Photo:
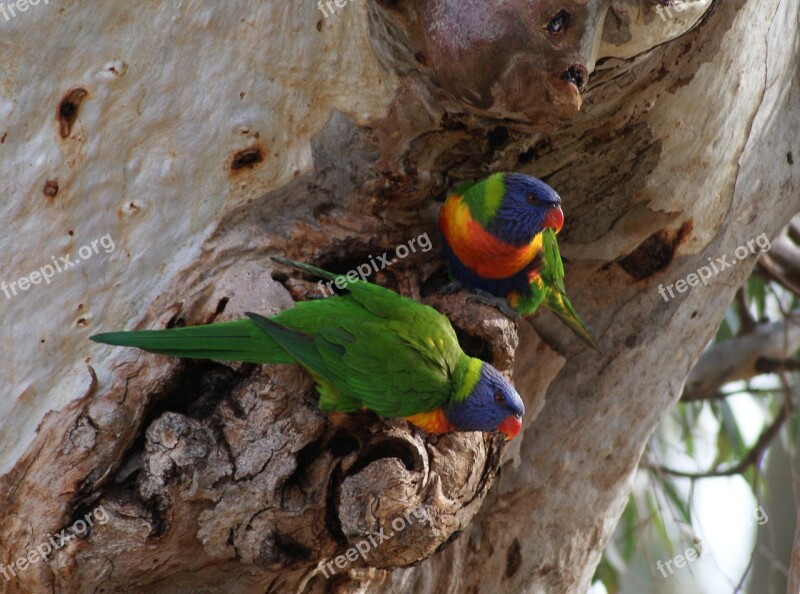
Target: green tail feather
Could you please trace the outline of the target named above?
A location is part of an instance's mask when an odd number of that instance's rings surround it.
[[[352,284],[345,275],[335,274],[307,264],[294,261],[281,257],[273,256],[271,259],[281,264],[299,269],[312,275],[330,280],[336,280],[337,278],[341,278],[348,284]]]
[[[600,354],[604,354],[596,342],[587,329],[569,300],[565,295],[556,290],[550,290],[543,304],[566,324],[572,331],[576,335],[584,342]]]
[[[187,358],[245,362],[261,364],[268,363],[298,363],[296,359],[289,353],[267,332],[250,318],[235,321],[199,326],[161,330],[105,333],[91,336],[90,340],[111,345],[136,347],[152,353]],[[336,298],[326,300],[327,309],[320,311],[319,303],[314,311],[300,304],[275,316],[275,320],[305,329],[310,334],[316,333],[327,317],[353,308],[360,309],[360,305]],[[341,277],[348,286],[352,284],[347,278],[309,265],[275,257],[274,261],[293,267],[322,278],[334,280]]]
[[[161,330],[104,333],[89,337],[93,341],[110,345],[136,347],[156,354],[190,358],[257,363],[295,363],[294,358],[290,355],[248,318],[235,321],[199,326]]]
[[[245,312],[249,319],[258,326],[260,330],[266,334],[287,353],[291,353],[293,360],[302,364],[312,371],[320,374],[325,372],[324,363],[318,352],[314,337],[283,326],[261,315],[250,312]]]

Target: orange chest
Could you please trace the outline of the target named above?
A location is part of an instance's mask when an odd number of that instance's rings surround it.
[[[409,422],[417,426],[430,433],[446,433],[455,431],[455,427],[450,424],[445,415],[441,407],[431,411],[408,416],[403,418]]]
[[[526,267],[542,249],[542,236],[538,233],[531,243],[521,246],[514,246],[503,241],[486,231],[480,223],[472,218],[469,208],[462,200],[461,196],[451,196],[440,211],[439,220],[439,227],[450,248],[462,263],[483,278],[498,279],[510,277]]]

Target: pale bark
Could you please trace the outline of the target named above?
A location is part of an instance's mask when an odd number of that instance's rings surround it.
[[[5,591],[285,592],[289,591],[584,592],[626,500],[642,450],[659,419],[680,396],[684,380],[755,261],[755,256],[665,303],[657,291],[760,234],[774,235],[800,207],[798,48],[798,6],[795,0],[730,0],[662,22],[650,0],[570,1],[577,20],[561,48],[541,41],[546,3],[506,0],[497,11],[482,2],[351,2],[326,21],[311,2],[76,3],[37,5],[0,26],[2,186],[7,190],[0,214],[10,224],[0,241],[9,266],[4,279],[16,279],[108,232],[117,247],[6,301],[0,410],[5,425],[0,440],[0,562],[7,565],[99,504],[110,520],[3,584]],[[562,240],[568,291],[607,354],[602,358],[585,349],[548,313],[515,327],[498,313],[455,296],[428,296],[443,276],[438,249],[406,259],[372,279],[427,300],[451,315],[469,349],[509,368],[529,408],[524,433],[507,448],[495,437],[470,434],[436,437],[367,415],[329,420],[315,408],[311,380],[298,369],[191,363],[89,344],[87,335],[102,330],[233,319],[250,310],[272,313],[319,290],[267,259],[279,254],[344,271],[425,232],[434,239],[437,201],[454,182],[512,168],[544,177],[562,194],[567,221]],[[421,503],[431,520],[411,524],[368,554],[369,564],[326,580],[318,567]],[[576,61],[595,69],[582,96],[559,78]],[[507,52],[507,28],[529,25],[532,43],[514,29],[515,52]],[[461,50],[443,42],[442,32],[464,31]],[[496,55],[508,70],[481,61],[480,55]]]
[[[722,386],[731,382],[749,380],[756,376],[771,371],[771,367],[790,360],[800,346],[800,315],[796,312],[785,320],[759,324],[752,331],[715,344],[704,352],[689,374],[682,397],[684,401],[712,398],[716,395]]]

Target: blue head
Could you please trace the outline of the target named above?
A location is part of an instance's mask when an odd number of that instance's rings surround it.
[[[515,389],[494,367],[487,363],[483,363],[478,380],[469,395],[463,400],[445,409],[445,415],[450,423],[460,431],[501,431],[511,440],[521,429],[521,420],[524,413],[524,405],[520,396]]]
[[[554,228],[557,234],[563,225],[564,217],[561,207],[561,198],[549,185],[538,179],[524,174],[506,173],[504,177],[505,192],[502,200],[487,228],[493,235],[512,245],[520,245],[529,244],[535,236],[545,228]]]

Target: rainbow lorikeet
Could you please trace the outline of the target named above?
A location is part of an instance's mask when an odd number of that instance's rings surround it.
[[[112,345],[137,347],[153,353],[180,357],[256,363],[301,364],[316,381],[320,409],[332,412],[352,412],[368,409],[383,417],[401,417],[429,432],[440,433],[455,431],[500,431],[510,439],[520,431],[524,405],[515,388],[491,365],[463,353],[449,319],[434,309],[374,284],[330,273],[311,266],[276,258],[280,262],[324,278],[346,282],[346,294],[304,302],[269,318],[247,312],[248,319],[206,325],[153,331],[115,332],[91,336],[91,340]]]
[[[601,352],[567,297],[563,281],[564,271],[555,235],[562,228],[564,221],[560,197],[552,188],[540,180],[527,175],[512,173],[495,173],[479,183],[461,184],[446,200],[439,213],[439,227],[444,239],[444,250],[451,277],[466,288],[506,299],[511,308],[523,316],[532,315],[541,304],[554,312],[576,335],[597,351]]]

